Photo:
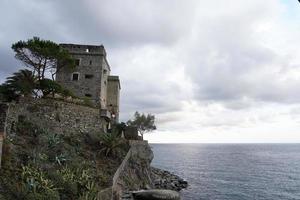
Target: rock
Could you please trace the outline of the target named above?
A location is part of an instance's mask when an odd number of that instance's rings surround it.
[[[180,200],[180,196],[178,192],[170,190],[163,190],[155,189],[153,190],[137,191],[132,193],[134,200]]]
[[[152,178],[154,185],[155,189],[168,189],[172,190],[179,191],[185,188],[187,188],[188,184],[187,181],[186,181],[178,176],[171,173],[165,170],[162,170],[155,168],[152,167]]]

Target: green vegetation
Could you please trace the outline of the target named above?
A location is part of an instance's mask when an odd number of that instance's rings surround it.
[[[17,93],[19,94],[23,94],[25,96],[29,96],[33,94],[37,84],[37,79],[31,71],[26,69],[24,69],[17,72],[13,73],[13,76],[7,78],[6,84],[13,90]]]
[[[85,134],[81,133],[69,135],[63,134],[52,134],[25,120],[24,116],[20,116],[18,122],[14,127],[15,134],[8,135],[3,150],[2,167],[0,173],[0,187],[3,198],[7,200],[17,199],[34,200],[48,199],[59,200],[79,199],[86,200],[91,200],[95,199],[99,191],[111,185],[113,176],[123,159],[129,149],[127,141],[123,140],[115,134],[93,133]]]
[[[154,131],[152,130],[156,130],[155,120],[155,116],[150,114],[145,115],[144,113],[140,114],[139,112],[135,112],[133,120],[129,120],[126,125],[133,126],[137,127],[138,132],[141,134],[142,138],[143,138],[144,133]]]
[[[67,51],[62,48],[57,44],[49,40],[43,40],[37,37],[33,37],[33,38],[26,41],[18,41],[11,46],[15,53],[15,57],[24,63],[25,66],[33,70],[34,75],[36,75],[39,81],[44,79],[47,72],[51,73],[53,81],[56,73],[63,68],[75,68],[75,61],[71,57]]]
[[[37,37],[35,37],[26,41],[18,41],[11,46],[15,53],[15,57],[22,62],[25,66],[32,70],[22,69],[19,71],[14,73],[13,76],[7,78],[7,80],[4,84],[0,85],[0,100],[8,102],[15,100],[16,102],[21,97],[47,97],[45,96],[58,94],[65,98],[74,96],[69,90],[65,89],[53,80],[58,71],[64,68],[73,69],[75,66],[75,62],[67,51],[62,48],[57,44],[48,40],[43,40]],[[51,74],[52,80],[46,78],[46,74]]]
[[[54,81],[50,79],[43,79],[38,81],[36,76],[32,72],[28,70],[24,69],[13,74],[13,76],[7,78],[7,80],[4,84],[0,85],[0,100],[8,102],[15,100],[18,100],[21,96],[28,97],[38,97],[39,90],[43,93],[42,97],[46,97],[50,95],[54,97],[55,93],[60,95],[64,98],[71,97],[75,98],[71,91],[64,89],[61,85]]]
[[[122,141],[118,135],[118,132],[113,131],[112,133],[104,133],[100,135],[100,142],[103,147],[102,146],[101,152],[105,152],[105,156],[114,155],[115,155],[116,150],[122,145]]]

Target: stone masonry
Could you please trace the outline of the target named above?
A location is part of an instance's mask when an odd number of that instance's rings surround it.
[[[54,134],[59,134],[70,135],[75,134],[79,132],[83,133],[101,133],[102,130],[106,132],[106,124],[103,118],[101,118],[99,113],[99,109],[95,108],[88,107],[51,99],[32,99],[27,101],[23,101],[17,104],[12,102],[9,107],[9,114],[7,117],[7,135],[14,134],[17,122],[21,118],[31,122],[37,125],[45,130],[50,132]]]
[[[118,76],[110,76],[111,69],[107,60],[106,56],[106,52],[104,46],[69,44],[60,44],[60,46],[68,51],[75,60],[76,67],[73,69],[62,68],[61,70],[57,72],[56,81],[66,88],[72,91],[77,97],[90,99],[94,104],[106,113],[106,110],[111,112],[105,116],[109,119],[113,114],[114,119],[117,120],[119,115],[120,82]]]
[[[119,78],[118,76],[109,76],[108,79],[107,97],[107,105],[112,114],[113,116],[114,114],[114,119],[117,121],[119,121],[119,114],[120,96],[120,88],[121,90]]]
[[[8,105],[6,104],[2,104],[1,102],[0,107],[0,168],[1,166],[2,150],[3,144],[3,140],[6,134],[6,121],[8,109]]]
[[[110,74],[110,67],[106,59],[106,52],[103,46],[82,45],[68,44],[60,44],[60,46],[69,51],[69,52],[74,59],[76,66],[73,70],[62,68],[62,70],[57,73],[56,77],[56,81],[61,84],[65,87],[70,90],[77,96],[82,98],[84,97],[89,98],[97,104],[103,109],[107,108],[106,107],[106,101],[107,79]]]

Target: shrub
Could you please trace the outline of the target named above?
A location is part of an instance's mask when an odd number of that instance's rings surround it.
[[[24,184],[28,191],[35,194],[38,193],[45,193],[49,194],[54,193],[57,189],[54,185],[52,181],[46,177],[46,176],[41,169],[36,168],[32,166],[28,165],[29,166],[23,166],[22,169],[21,174],[21,178]]]
[[[75,98],[75,95],[69,90],[64,88],[63,90],[62,88],[61,94],[64,98],[71,97]]]
[[[43,79],[39,81],[39,88],[42,92],[44,97],[50,94],[54,97],[55,94],[59,94],[62,93],[63,89],[61,85],[58,83],[50,79]]]
[[[83,97],[82,100],[83,100],[83,104],[90,107],[94,107],[94,103],[92,102],[91,98],[87,97]]]
[[[112,133],[104,133],[100,134],[100,143],[102,147],[101,151],[99,152],[104,152],[106,157],[107,156],[108,156],[115,153],[115,151],[122,143],[121,139],[122,138],[118,137],[118,132],[113,131]]]

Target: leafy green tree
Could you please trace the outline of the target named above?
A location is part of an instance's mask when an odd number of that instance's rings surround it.
[[[44,79],[47,72],[50,72],[53,80],[58,71],[59,71],[63,68],[68,67],[72,68],[75,67],[75,62],[70,55],[67,50],[63,49],[57,44],[49,40],[43,40],[37,37],[33,37],[33,38],[26,41],[19,41],[13,44],[12,48],[15,52],[15,57],[24,63],[26,67],[32,69],[35,75],[37,75],[38,80]]]
[[[44,97],[50,94],[53,96],[56,94],[61,94],[63,91],[63,89],[61,85],[55,81],[54,81],[50,79],[44,79],[39,81],[39,88],[43,93],[43,95]]]
[[[0,85],[0,101],[9,102],[13,101],[11,100],[16,100],[18,99],[20,95],[15,92],[13,88],[8,85],[9,84],[3,83],[5,84]]]
[[[140,113],[136,111],[134,115],[134,119],[127,122],[127,125],[132,126],[133,126],[137,127],[138,131],[142,137],[143,139],[143,135],[147,132],[150,132],[154,130],[156,130],[155,120],[155,116],[150,114],[145,115],[144,113],[140,114]]]

